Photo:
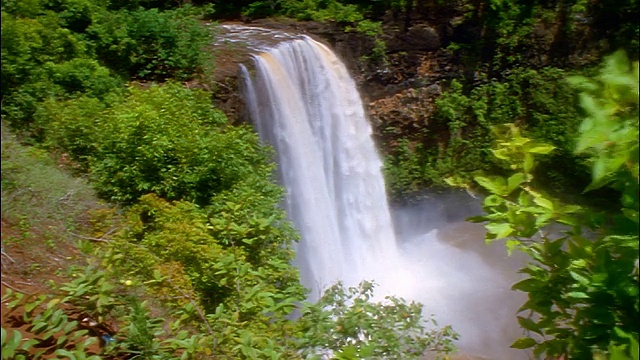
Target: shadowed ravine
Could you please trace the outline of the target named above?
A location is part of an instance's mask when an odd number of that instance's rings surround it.
[[[303,284],[311,289],[311,300],[316,300],[322,290],[337,280],[353,286],[363,279],[376,280],[378,295],[392,294],[424,303],[426,314],[434,314],[440,324],[451,324],[463,337],[458,345],[464,353],[495,359],[513,359],[526,358],[523,353],[509,349],[509,344],[521,335],[514,315],[523,298],[508,288],[516,279],[517,260],[507,257],[501,246],[484,247],[482,227],[461,221],[466,214],[458,210],[474,207],[474,200],[468,197],[442,200],[435,198],[420,206],[395,210],[392,215],[387,201],[380,160],[371,137],[372,132],[355,84],[344,65],[330,49],[308,37],[297,40],[284,42],[254,57],[255,73],[252,77],[244,66],[245,98],[251,117],[262,139],[276,148],[280,179],[287,190],[285,206],[290,218],[301,232],[302,239],[297,246],[296,266],[300,266]],[[439,218],[443,206],[454,215]]]

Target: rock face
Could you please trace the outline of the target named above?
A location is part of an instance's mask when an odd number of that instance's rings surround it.
[[[333,49],[344,62],[356,81],[374,127],[375,134],[384,153],[392,150],[398,138],[417,139],[414,133],[425,130],[433,111],[435,99],[449,80],[464,77],[474,80],[474,73],[464,72],[459,62],[446,47],[451,43],[470,44],[481,38],[481,29],[472,25],[456,11],[446,13],[446,9],[432,9],[412,18],[410,26],[405,28],[404,20],[390,14],[383,16],[383,31],[378,40],[384,41],[386,48],[384,58],[373,59],[371,55],[375,45],[375,38],[353,31],[345,31],[344,24],[296,21],[283,19],[264,19],[235,24],[266,29],[274,33],[305,34],[325,43]],[[224,45],[224,33],[218,42],[223,43],[214,50],[217,60],[216,71],[212,78],[216,90],[213,101],[233,119],[246,120],[239,88],[238,63],[251,66],[250,56],[253,50],[233,42]],[[534,32],[533,48],[528,50],[537,55],[528,60],[533,67],[543,67],[552,63],[552,59],[544,56],[552,53],[553,37],[558,29],[541,27]],[[579,58],[570,61],[577,62],[587,58],[584,52],[575,52]],[[440,136],[437,132],[448,130],[429,128],[430,133]],[[273,36],[275,42],[282,40],[281,36]],[[448,134],[442,133],[442,138],[448,138]]]
[[[422,129],[429,123],[429,117],[433,109],[434,100],[441,91],[440,81],[457,77],[460,73],[453,64],[453,59],[447,51],[442,49],[443,41],[451,36],[451,28],[441,26],[436,28],[425,22],[417,22],[405,32],[391,22],[385,25],[383,34],[380,39],[384,41],[386,46],[386,60],[378,61],[367,60],[374,46],[374,38],[357,32],[345,32],[342,25],[335,23],[301,22],[290,20],[280,20],[263,19],[240,25],[268,29],[290,34],[305,34],[325,43],[331,47],[345,63],[356,81],[374,127],[375,135],[384,149],[393,148],[398,137],[405,137]],[[247,120],[245,114],[239,89],[238,64],[251,65],[250,54],[257,51],[232,43],[217,42],[224,46],[216,46],[214,50],[217,62],[213,80],[217,84],[214,102],[232,119]]]
[[[461,76],[450,53],[442,48],[443,42],[449,35],[445,27],[437,28],[425,22],[418,22],[405,31],[388,23],[385,27],[384,34],[381,38],[385,43],[387,49],[385,62],[363,62],[358,60],[369,53],[373,46],[373,39],[366,37],[364,41],[350,34],[346,34],[336,37],[335,50],[346,62],[359,85],[360,92],[368,109],[369,117],[374,127],[374,132],[379,144],[385,152],[392,151],[400,137],[410,139],[427,127],[434,108],[434,101],[441,91],[441,82]],[[360,46],[354,46],[351,42],[357,42]]]
[[[439,35],[436,30],[431,27],[424,25],[414,25],[405,33],[401,33],[395,36],[387,42],[387,50],[392,53],[402,51],[434,51],[440,48],[441,44]]]

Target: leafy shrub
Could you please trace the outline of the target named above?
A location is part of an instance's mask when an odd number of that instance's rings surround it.
[[[109,246],[105,259],[112,270],[119,272],[121,278],[135,279],[148,284],[150,293],[168,295],[172,298],[187,296],[194,305],[202,307],[198,315],[183,319],[186,324],[193,323],[216,335],[216,345],[211,350],[216,354],[225,354],[231,359],[246,353],[289,353],[288,358],[297,358],[291,348],[293,334],[284,336],[292,331],[288,317],[304,296],[297,272],[290,264],[293,254],[290,243],[295,236],[282,211],[273,207],[278,199],[258,194],[249,187],[246,196],[236,192],[220,199],[220,206],[210,209],[202,209],[189,202],[168,202],[153,195],[144,196],[128,213],[127,231]],[[271,218],[260,218],[265,211]],[[260,202],[268,206],[255,207]]]
[[[129,230],[125,237],[144,250],[139,261],[131,263],[132,269],[150,278],[150,270],[159,265],[155,259],[179,262],[202,300],[211,309],[228,300],[239,289],[235,286],[249,287],[261,283],[261,279],[271,278],[272,284],[261,284],[275,292],[301,294],[297,274],[288,264],[294,255],[289,246],[295,235],[281,211],[273,207],[278,198],[262,197],[263,207],[255,208],[247,194],[233,200],[223,197],[223,206],[204,211],[193,204],[185,202],[169,203],[152,195],[143,197],[140,204],[134,206],[129,213]],[[131,249],[131,256],[140,252],[136,249]],[[264,211],[272,218],[262,218]],[[152,254],[151,258],[146,257],[145,252]],[[246,268],[241,271],[235,266]]]
[[[28,81],[33,74],[37,74],[41,66],[47,63],[58,63],[86,55],[86,45],[78,36],[67,29],[60,27],[56,14],[49,12],[34,19],[28,18],[19,18],[2,11],[2,83],[3,95],[10,89]]]
[[[58,63],[47,63],[44,68],[48,78],[56,85],[60,87],[68,97],[79,93],[87,96],[103,100],[109,94],[122,86],[122,82],[117,78],[112,76],[108,69],[99,65],[97,61],[88,59],[75,58],[69,61]]]
[[[36,126],[43,129],[45,138],[44,145],[51,150],[63,153],[78,167],[86,172],[89,170],[89,161],[96,153],[98,144],[96,140],[100,135],[96,132],[99,118],[107,108],[106,104],[98,99],[84,96],[71,100],[61,101],[51,100],[43,102],[34,115]]]
[[[33,11],[34,18],[20,17],[3,12],[2,39],[2,90],[3,104],[2,111],[12,125],[23,130],[32,130],[38,137],[40,129],[32,127],[34,114],[42,102],[47,99],[66,99],[83,93],[103,99],[110,93],[122,86],[122,82],[96,60],[91,59],[91,44],[81,35],[66,28],[60,14],[40,7],[38,11]]]
[[[403,299],[388,297],[382,302],[373,302],[373,283],[364,281],[357,287],[346,288],[339,282],[325,291],[317,303],[304,305],[301,317],[296,324],[305,336],[298,340],[303,356],[314,358],[336,355],[351,359],[400,359],[421,359],[427,351],[443,354],[451,353],[455,348],[452,341],[457,339],[457,335],[449,326],[436,330],[427,331],[423,328],[428,320],[437,325],[433,319],[422,319],[422,304],[414,303],[406,303]]]
[[[52,1],[48,1],[44,3],[46,9],[55,12],[59,17],[61,26],[70,30],[76,33],[83,33],[92,23],[95,12],[99,11],[104,5],[97,1],[93,0],[56,0]]]
[[[89,346],[98,340],[93,337],[87,337],[88,330],[78,328],[78,322],[70,319],[59,305],[61,299],[51,298],[43,294],[33,300],[21,293],[15,293],[8,289],[2,301],[7,303],[8,313],[12,312],[21,304],[24,308],[20,321],[27,326],[27,338],[18,331],[14,329],[10,337],[3,326],[2,329],[2,359],[14,359],[18,360],[34,358],[39,358],[47,353],[51,353],[56,356],[65,356],[70,359],[87,360],[98,360],[99,356],[90,353]]]
[[[202,70],[208,57],[204,47],[212,36],[194,17],[190,8],[162,11],[155,9],[148,10],[139,8],[131,11],[121,10],[117,12],[101,12],[87,31],[94,43],[98,57],[106,62],[111,68],[141,79],[164,80],[171,77],[181,80],[189,79]]]
[[[160,308],[168,314],[168,319],[151,316],[149,303],[139,300],[144,287],[127,281],[118,282],[113,273],[102,268],[89,265],[74,280],[58,288],[66,296],[60,297],[41,295],[35,299],[20,293],[13,293],[9,289],[3,299],[11,313],[22,307],[22,314],[17,313],[11,318],[27,326],[27,337],[23,338],[20,332],[14,330],[11,336],[2,328],[2,339],[3,359],[20,359],[37,358],[46,354],[50,354],[71,359],[82,359],[93,360],[102,358],[106,355],[118,357],[127,356],[142,356],[146,358],[165,359],[175,358],[190,359],[204,352],[204,341],[211,341],[206,336],[179,328],[181,323],[192,311],[193,307],[191,303],[182,307],[172,309]],[[100,347],[90,346],[100,340]]]
[[[357,5],[347,4],[341,2],[337,0],[322,1],[310,0],[297,1],[293,0],[289,0],[281,2],[283,14],[301,20],[327,21],[331,20],[339,22],[350,23],[363,20],[363,11]]]
[[[491,194],[484,201],[485,215],[471,220],[485,223],[488,241],[504,239],[509,250],[517,248],[531,256],[532,262],[520,271],[529,277],[513,285],[514,289],[528,292],[529,298],[520,310],[527,315],[517,319],[523,328],[540,336],[524,336],[511,346],[518,348],[534,348],[534,354],[572,358],[602,358],[609,351],[612,358],[637,358],[639,328],[635,319],[639,316],[638,229],[638,63],[630,64],[622,52],[607,58],[599,75],[594,79],[576,78],[572,80],[583,88],[581,103],[587,116],[581,124],[576,151],[587,153],[590,159],[592,180],[586,192],[610,185],[622,192],[619,210],[603,214],[574,204],[566,205],[556,198],[536,189],[533,183],[533,170],[536,164],[535,156],[551,152],[555,148],[522,136],[515,126],[499,132],[497,147],[493,150],[494,156],[508,164],[512,172],[508,177],[479,175],[474,179]],[[555,232],[549,231],[547,226],[561,224],[567,226]]]
[[[2,12],[2,112],[13,126],[33,131],[38,137],[40,129],[31,129],[34,114],[42,102],[48,99],[66,99],[83,94],[104,100],[107,95],[122,86],[122,81],[113,73],[145,79],[162,80],[172,77],[182,80],[190,79],[205,70],[209,56],[203,49],[210,37],[210,32],[195,19],[206,11],[187,7],[164,12],[139,8],[132,10],[109,11],[104,4],[89,0],[60,0],[43,2],[35,1],[29,3],[29,7],[9,1]]]
[[[101,111],[102,105],[97,101],[85,98],[62,103],[49,103],[39,116],[40,122],[48,125],[46,132],[52,143],[63,151],[71,153],[74,159],[86,162],[100,194],[108,199],[129,204],[137,200],[141,195],[152,192],[168,199],[182,199],[206,205],[214,195],[241,182],[267,183],[270,178],[269,152],[263,148],[254,132],[247,126],[226,126],[226,117],[220,112],[212,108],[205,93],[187,89],[178,84],[170,83],[163,86],[152,86],[148,91],[131,88],[129,96],[109,109]]]
[[[5,98],[7,103],[3,108],[12,124],[22,130],[29,130],[36,139],[40,141],[44,140],[42,136],[42,118],[38,116],[45,102],[52,102],[82,96],[90,96],[108,103],[107,99],[121,92],[122,86],[122,81],[116,77],[106,68],[101,66],[94,60],[76,58],[71,60],[57,63],[49,62],[43,64],[37,73],[33,74],[27,82],[16,88]]]
[[[539,171],[542,179],[555,181],[549,186],[567,194],[578,185],[584,186],[588,180],[588,173],[583,165],[583,158],[574,154],[572,148],[580,120],[574,90],[568,82],[558,81],[558,77],[567,77],[566,71],[554,68],[545,68],[540,70],[514,69],[503,81],[493,80],[477,87],[467,88],[456,80],[452,81],[448,90],[435,100],[436,109],[430,120],[429,131],[411,142],[413,147],[400,147],[387,158],[387,169],[396,169],[388,174],[389,183],[396,193],[408,192],[399,184],[409,182],[414,189],[434,184],[442,184],[442,179],[451,176],[462,178],[478,170],[489,170],[500,174],[503,168],[497,164],[489,151],[493,139],[491,128],[495,125],[517,122],[527,134],[538,140],[550,143],[558,148],[557,153],[543,159]],[[403,180],[396,179],[394,174],[402,175]]]

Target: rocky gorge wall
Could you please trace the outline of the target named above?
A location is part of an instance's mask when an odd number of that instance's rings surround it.
[[[329,45],[345,63],[355,79],[373,125],[375,134],[383,149],[393,147],[398,136],[409,137],[414,132],[428,125],[429,115],[433,108],[433,101],[441,91],[441,82],[462,76],[461,70],[455,63],[450,51],[443,48],[444,40],[451,29],[441,25],[439,30],[423,21],[417,22],[407,32],[390,22],[385,28],[382,40],[386,43],[386,58],[384,62],[367,60],[374,46],[374,38],[354,31],[345,32],[344,26],[336,23],[302,22],[281,19],[275,20],[263,19],[245,23],[230,23],[276,30],[291,33],[308,35]],[[250,50],[236,44],[225,44],[213,47],[216,60],[216,67],[213,77],[215,88],[214,102],[232,119],[247,120],[239,87],[238,63],[250,64]]]
[[[414,15],[408,27],[403,18],[388,14],[382,17],[382,34],[377,37],[385,43],[384,59],[373,59],[371,55],[375,45],[374,38],[355,31],[345,31],[345,25],[332,22],[303,22],[281,18],[238,21],[232,24],[270,29],[293,34],[306,34],[329,45],[345,63],[357,84],[369,117],[374,127],[374,133],[379,147],[383,153],[393,153],[399,139],[405,139],[411,143],[425,142],[421,134],[428,130],[432,139],[442,139],[422,146],[444,148],[450,136],[448,125],[431,123],[436,98],[441,94],[452,79],[465,79],[467,83],[480,83],[477,66],[471,65],[448,47],[452,44],[471,45],[481,40],[482,30],[471,25],[460,13],[434,11]],[[238,72],[238,63],[251,64],[249,53],[246,49],[234,43],[226,46],[219,46],[214,50],[217,60],[214,82],[217,89],[214,100],[233,120],[244,121],[248,120],[239,89]],[[523,57],[527,59],[523,67],[538,68],[551,65],[575,66],[595,61],[599,58],[599,52],[589,45],[589,30],[586,25],[583,32],[584,37],[572,44],[571,56],[554,57],[553,49],[558,46],[558,27],[552,23],[546,24],[540,23],[532,35],[532,46]]]

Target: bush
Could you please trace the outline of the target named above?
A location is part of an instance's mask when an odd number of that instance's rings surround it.
[[[117,89],[121,88],[123,84],[120,79],[113,77],[108,68],[99,65],[97,61],[88,59],[75,58],[69,61],[55,64],[53,63],[47,63],[44,68],[48,78],[56,85],[60,87],[66,96],[73,96],[79,94],[103,100],[110,93]]]
[[[521,249],[532,258],[530,263],[520,271],[528,277],[513,285],[513,289],[527,292],[528,300],[520,309],[524,316],[517,317],[524,330],[540,335],[528,335],[513,343],[514,348],[533,348],[536,356],[576,358],[606,358],[607,353],[614,359],[637,359],[639,326],[635,320],[639,316],[638,227],[638,62],[631,64],[622,52],[607,57],[599,75],[592,79],[575,77],[570,80],[581,88],[580,100],[586,115],[581,124],[574,151],[587,154],[591,169],[592,181],[585,192],[608,186],[618,190],[622,195],[614,210],[600,212],[573,204],[566,204],[536,188],[533,182],[537,156],[553,151],[554,147],[522,136],[514,125],[497,129],[497,143],[492,153],[512,171],[507,177],[479,175],[474,179],[491,194],[484,200],[485,215],[470,219],[476,222],[484,222],[487,230],[486,241],[505,239],[508,249]],[[550,231],[549,225],[565,225],[556,231]]]
[[[338,0],[322,1],[311,0],[297,1],[288,0],[281,3],[283,13],[288,16],[301,20],[327,21],[331,20],[339,22],[351,23],[364,19],[363,10],[356,5],[342,3]]]
[[[387,164],[389,183],[396,193],[408,192],[402,184],[411,184],[411,190],[435,184],[443,184],[443,179],[450,176],[468,179],[469,174],[479,170],[490,170],[500,174],[503,169],[494,159],[489,150],[493,139],[491,129],[495,125],[517,122],[525,132],[535,139],[550,143],[559,149],[556,153],[541,160],[540,177],[548,181],[553,180],[549,187],[568,193],[578,185],[586,186],[589,174],[583,164],[583,157],[574,155],[572,149],[580,121],[575,91],[567,81],[557,81],[558,77],[567,77],[567,72],[554,68],[545,68],[540,70],[518,69],[510,71],[503,81],[494,80],[472,88],[466,87],[456,80],[451,83],[448,90],[435,100],[436,109],[430,120],[429,132],[412,142],[412,147],[400,147],[388,157]]]
[[[180,80],[190,79],[197,73],[202,71],[208,58],[207,52],[204,48],[212,36],[193,16],[193,12],[188,8],[161,12],[156,9],[147,10],[139,8],[131,11],[121,10],[117,12],[103,11],[86,31],[95,44],[95,49],[99,59],[104,60],[111,68],[137,78],[155,80],[165,80],[170,77]]]
[[[164,198],[174,200],[182,199],[206,206],[213,196],[242,182],[266,185],[271,177],[270,153],[260,145],[258,137],[248,126],[226,126],[226,116],[211,106],[208,97],[204,92],[189,90],[176,83],[169,83],[163,86],[153,86],[147,90],[131,88],[126,99],[103,111],[103,105],[87,97],[61,103],[49,102],[39,116],[39,121],[44,124],[51,146],[70,153],[75,160],[84,162],[84,166],[89,169],[98,191],[106,199],[127,204],[133,203],[142,195],[153,192]]]
[[[379,302],[373,301],[373,291],[375,284],[364,281],[357,287],[344,288],[343,284],[338,283],[327,289],[317,303],[304,305],[302,315],[296,324],[305,336],[298,340],[303,356],[314,358],[328,355],[340,359],[418,359],[423,357],[427,351],[441,355],[455,351],[452,341],[459,337],[449,326],[428,331],[423,328],[428,322],[436,326],[434,319],[423,319],[422,314],[422,304],[412,302],[407,304],[405,300],[390,296]]]
[[[90,45],[82,36],[61,26],[62,21],[59,15],[51,11],[40,9],[34,18],[18,17],[2,12],[2,92],[3,104],[2,111],[12,125],[23,130],[28,129],[38,134],[41,129],[31,128],[34,114],[42,102],[47,99],[67,99],[83,93],[103,99],[109,93],[122,86],[121,81],[95,60],[90,59],[91,54]]]

